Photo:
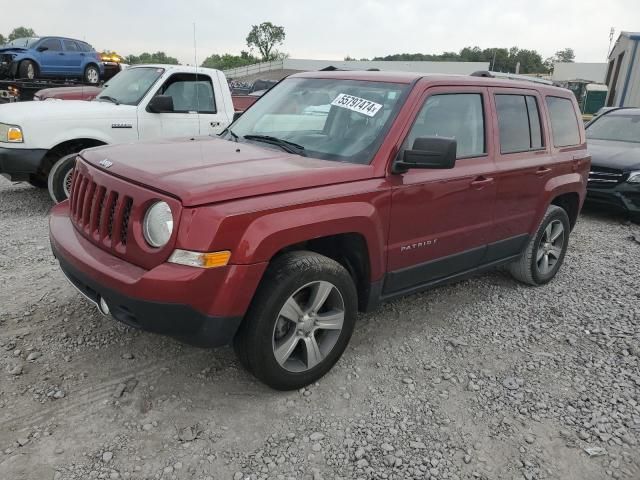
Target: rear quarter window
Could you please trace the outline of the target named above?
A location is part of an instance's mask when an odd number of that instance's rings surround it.
[[[568,99],[559,97],[547,96],[546,101],[551,122],[551,127],[554,145],[557,147],[563,147],[577,145],[580,143],[580,135],[578,121],[572,101]]]

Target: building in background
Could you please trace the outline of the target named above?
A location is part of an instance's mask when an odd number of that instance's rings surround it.
[[[554,64],[553,73],[551,79],[555,82],[564,82],[572,80],[583,80],[594,83],[604,83],[607,69],[607,62],[595,63],[565,62],[556,62]]]
[[[424,73],[457,74],[467,75],[476,71],[489,69],[489,62],[454,62],[440,61],[436,62],[428,61],[345,61],[302,59],[285,59],[240,67],[224,71],[227,78],[246,82],[250,82],[257,79],[266,79],[279,80],[294,73],[326,69],[330,67],[346,70],[366,70],[375,69],[383,71],[399,71]]]
[[[606,103],[607,106],[626,107],[640,107],[640,32],[621,32],[612,50],[609,55],[609,59],[605,82],[609,86],[609,91]]]

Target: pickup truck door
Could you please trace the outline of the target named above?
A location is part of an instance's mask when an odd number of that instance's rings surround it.
[[[46,76],[56,75],[64,72],[64,59],[65,53],[63,50],[61,40],[54,38],[45,38],[38,44],[36,48],[45,48],[45,50],[39,52],[38,56],[39,60],[40,74]]]
[[[387,275],[383,289],[383,296],[409,291],[466,271],[471,271],[484,262],[489,234],[492,228],[496,197],[494,151],[490,138],[491,124],[488,90],[482,87],[456,86],[452,87],[433,87],[426,90],[415,108],[414,120],[399,151],[400,156],[407,149],[411,149],[415,138],[433,136],[454,137],[457,141],[457,160],[454,169],[412,169],[405,173],[391,175],[392,201],[388,248]]]
[[[167,138],[198,135],[204,135],[221,132],[222,117],[217,111],[213,83],[208,74],[176,73],[169,76],[157,90],[154,95],[172,96],[175,111],[166,113],[153,113],[146,108],[146,104],[139,107],[139,126],[141,139],[158,138]]]

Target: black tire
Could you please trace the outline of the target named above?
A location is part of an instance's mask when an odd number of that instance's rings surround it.
[[[87,83],[95,85],[99,83],[100,79],[100,73],[98,67],[93,64],[89,64],[85,69],[83,76],[83,80]]]
[[[77,153],[72,153],[61,158],[54,164],[48,175],[48,188],[50,196],[55,203],[59,203],[67,199],[71,184],[72,174],[75,164]]]
[[[289,390],[301,388],[314,382],[327,373],[339,359],[348,344],[354,327],[357,308],[357,292],[352,278],[344,267],[330,258],[309,251],[299,251],[285,254],[275,259],[269,267],[260,285],[244,320],[234,340],[234,348],[242,364],[261,381],[277,390]],[[344,316],[341,330],[333,335],[332,346],[324,352],[322,360],[316,365],[303,371],[291,371],[280,364],[275,356],[276,328],[283,319],[280,314],[286,302],[308,285],[316,282],[330,283],[334,290],[329,293],[342,301]],[[324,333],[307,333],[305,337],[300,337],[300,341],[295,348],[301,348],[305,353],[306,339],[313,335],[314,345],[321,345]],[[297,327],[292,327],[297,331],[291,333],[298,334]]]
[[[36,63],[30,60],[24,60],[19,64],[18,71],[19,77],[22,79],[28,79],[32,80],[38,77],[38,69]]]
[[[39,175],[30,175],[28,182],[31,185],[36,188],[40,188],[43,189],[47,188],[47,180],[46,178]]]
[[[527,245],[521,257],[510,265],[510,271],[513,277],[519,281],[531,285],[538,286],[546,284],[554,278],[562,264],[568,247],[569,234],[571,230],[570,222],[566,211],[558,206],[550,205],[545,214],[538,229]],[[553,232],[559,222],[562,226],[563,230],[561,242],[556,239],[557,245],[552,244],[548,247],[546,232],[549,227]],[[545,254],[539,259],[539,252],[546,252],[548,271],[539,263],[544,261]],[[554,265],[548,266],[551,258],[555,258]],[[552,250],[558,252],[557,256],[551,254]],[[545,241],[543,244],[543,236]]]

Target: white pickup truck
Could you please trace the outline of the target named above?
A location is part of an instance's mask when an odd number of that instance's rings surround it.
[[[162,65],[141,65],[124,70],[109,81],[94,101],[55,100],[40,102],[23,102],[0,105],[0,174],[14,181],[27,181],[37,187],[48,188],[55,202],[67,199],[76,155],[81,150],[106,144],[135,142],[141,140],[187,136],[218,134],[232,122],[235,111],[225,75],[217,70],[184,66]]]

